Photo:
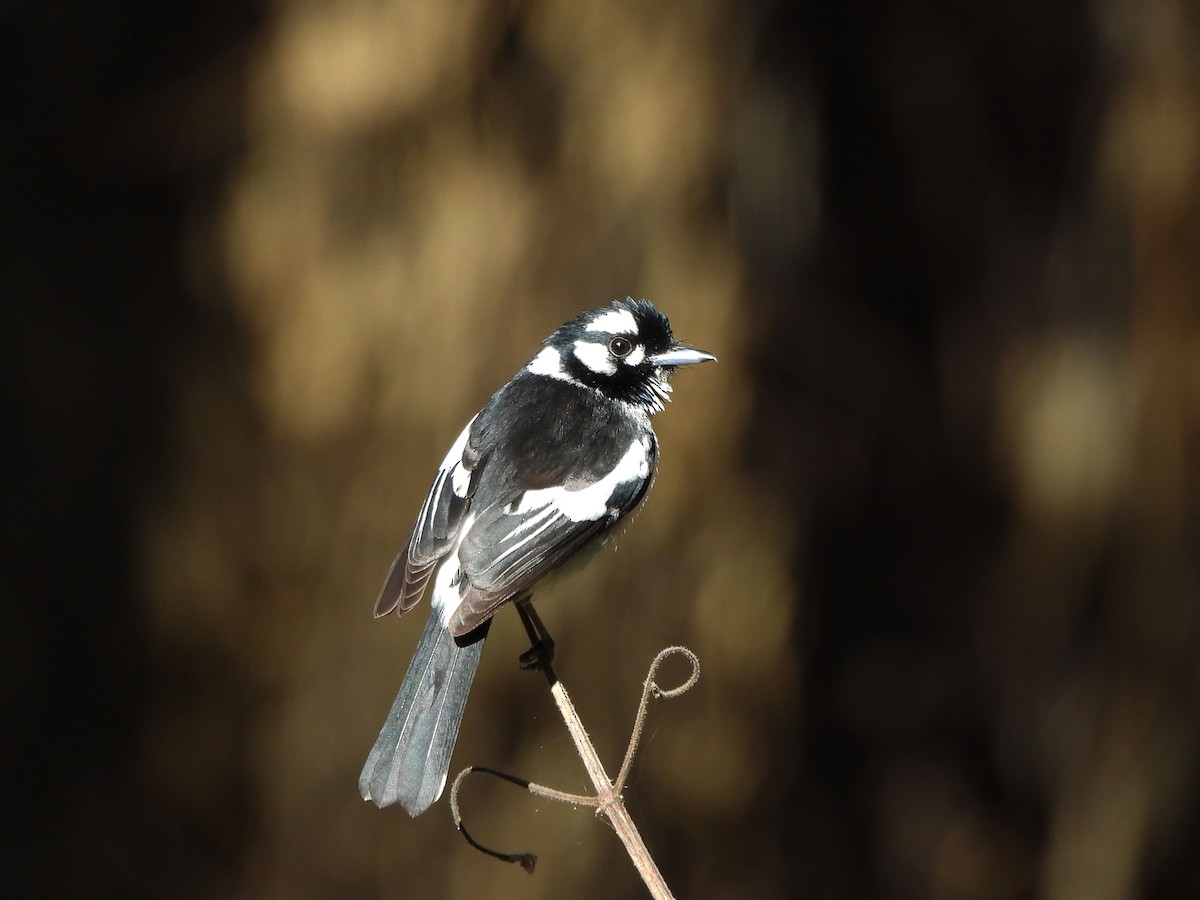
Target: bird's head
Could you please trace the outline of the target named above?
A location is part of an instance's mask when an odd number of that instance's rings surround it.
[[[668,318],[648,301],[628,298],[614,302],[609,306],[587,312],[566,323],[544,341],[545,347],[526,367],[530,372],[569,381],[601,392],[610,398],[636,406],[650,413],[661,411],[671,392],[669,377],[679,367],[715,360],[711,353],[686,346],[674,339]]]

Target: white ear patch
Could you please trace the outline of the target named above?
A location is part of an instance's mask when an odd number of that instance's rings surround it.
[[[562,362],[559,351],[553,347],[548,346],[541,350],[526,366],[526,370],[532,373],[562,380],[572,381],[571,377],[562,369]]]
[[[574,344],[574,355],[589,369],[596,374],[613,375],[616,371],[616,365],[611,361],[606,344],[577,340]]]
[[[588,324],[585,330],[589,332],[596,331],[614,334],[636,334],[638,330],[637,322],[633,314],[628,309],[610,309],[603,312]]]

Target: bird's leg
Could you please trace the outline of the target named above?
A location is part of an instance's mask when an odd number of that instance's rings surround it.
[[[533,606],[531,595],[527,595],[516,602],[516,608],[529,637],[532,646],[519,657],[521,668],[527,670],[540,670],[550,674],[555,657],[555,643],[549,634]]]

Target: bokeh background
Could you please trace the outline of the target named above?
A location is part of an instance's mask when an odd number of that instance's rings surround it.
[[[615,837],[587,811],[545,805],[504,784],[469,782],[463,810],[481,840],[542,856],[534,877],[474,853],[454,831],[444,802],[419,820],[362,803],[355,782],[420,631],[417,616],[373,621],[370,605],[447,446],[465,421],[563,319],[627,294],[658,302],[681,335],[721,358],[677,379],[676,401],[659,419],[663,468],[652,496],[617,549],[540,607],[559,642],[559,669],[612,769],[619,761],[646,666],[659,647],[683,642],[703,660],[698,688],[655,708],[626,799],[679,896],[1104,900],[1200,897],[1200,5],[1194,0],[967,0],[493,2],[67,0],[5,4],[1,12],[0,361],[5,373],[5,610],[0,634],[5,898],[640,897],[644,892]],[[540,678],[516,671],[522,629],[507,612],[494,627],[455,757],[576,791],[586,784]]]

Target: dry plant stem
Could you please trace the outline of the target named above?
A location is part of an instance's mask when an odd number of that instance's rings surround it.
[[[597,753],[562,683],[556,680],[551,680],[551,692],[569,731],[596,791],[596,805],[599,813],[607,817],[619,837],[652,896],[658,900],[673,896],[630,816],[620,795],[609,778]]]
[[[538,662],[550,685],[551,692],[596,792],[594,803],[599,813],[607,818],[619,837],[652,896],[658,900],[673,896],[623,803],[619,786],[615,786],[609,777],[591,741],[565,688],[558,679],[551,656],[546,655]],[[554,647],[529,598],[525,598],[516,606],[533,645]],[[660,651],[651,667],[645,685],[632,740],[623,765],[621,784],[626,774],[642,729],[647,701],[657,667],[664,657],[674,650]],[[694,661],[694,654],[685,650]],[[694,676],[699,673],[694,664]]]
[[[522,779],[491,769],[472,767],[461,771],[452,785],[450,804],[456,826],[473,847],[500,860],[518,863],[529,872],[533,872],[537,857],[530,853],[502,853],[489,849],[474,840],[463,825],[458,805],[458,791],[463,780],[474,771],[491,774],[523,787],[538,796],[562,802],[595,807],[612,825],[651,894],[657,900],[671,900],[672,895],[625,806],[621,794],[643,731],[650,697],[673,698],[689,690],[699,678],[699,660],[688,648],[676,646],[661,650],[652,663],[646,676],[630,742],[616,783],[610,779],[565,688],[559,680],[553,666],[554,644],[533,608],[529,597],[523,597],[515,604],[533,646],[522,657],[523,667],[541,669],[547,678],[553,697],[596,792],[595,797],[571,794],[528,782]],[[667,657],[674,654],[684,655],[691,665],[691,673],[685,683],[665,691],[655,680],[658,668]]]

